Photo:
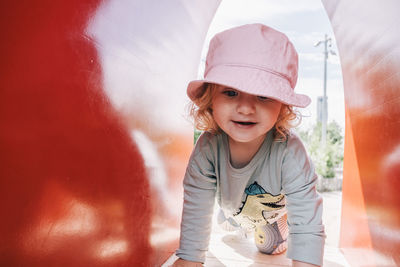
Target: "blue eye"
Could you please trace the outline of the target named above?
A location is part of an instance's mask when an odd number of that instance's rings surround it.
[[[229,97],[234,97],[238,95],[238,92],[237,92],[233,90],[227,90],[223,91],[223,94],[227,95]]]

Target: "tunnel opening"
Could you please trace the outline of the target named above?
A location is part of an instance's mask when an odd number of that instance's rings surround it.
[[[327,261],[338,262],[345,262],[338,251],[339,245],[343,171],[344,136],[345,130],[345,116],[343,83],[340,62],[332,28],[324,7],[320,1],[298,1],[294,4],[287,2],[279,3],[271,1],[253,1],[250,5],[239,1],[222,1],[210,25],[204,44],[197,79],[203,79],[207,51],[210,39],[217,33],[236,26],[253,23],[261,23],[275,28],[285,33],[294,44],[299,55],[299,76],[295,91],[311,96],[312,103],[308,108],[298,110],[302,115],[302,122],[295,130],[303,140],[311,156],[318,166],[317,171],[319,177],[317,187],[324,199],[324,220],[327,236],[326,244],[330,251]],[[239,245],[243,240],[228,234],[228,237],[222,237],[219,243],[225,250],[217,245],[211,247],[211,255],[210,261],[217,259],[221,262],[214,264],[229,265],[236,261],[247,257],[240,252],[249,248]],[[325,83],[327,94],[327,118],[328,146],[330,146],[330,155],[320,153],[321,148],[323,111],[322,99]],[[329,38],[327,45],[327,50],[314,46],[319,41],[323,41],[326,34],[325,41]],[[262,259],[250,253],[248,258],[249,262]],[[324,75],[324,58],[326,53],[330,53],[327,57],[327,71]],[[275,261],[281,260],[283,265],[288,263],[284,256]],[[195,142],[201,131],[194,130]],[[232,263],[226,260],[227,255],[231,255]],[[249,247],[254,244],[245,242]],[[213,228],[218,228],[218,224],[214,224]],[[265,259],[267,263],[271,263],[269,259]],[[335,166],[331,166],[336,159]],[[328,172],[327,165],[331,165]],[[218,213],[218,207],[214,211]],[[221,235],[218,229],[217,234]],[[339,142],[334,144],[340,138]]]

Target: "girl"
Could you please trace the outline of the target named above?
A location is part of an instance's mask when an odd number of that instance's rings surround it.
[[[293,121],[299,117],[293,110],[293,106],[304,107],[310,103],[309,96],[293,93],[297,80],[298,57],[294,47],[284,34],[262,24],[252,24],[238,27],[219,33],[211,40],[207,57],[204,80],[190,82],[187,91],[188,95],[193,102],[192,114],[197,128],[205,131],[199,138],[189,161],[184,180],[184,202],[181,229],[180,246],[176,254],[179,258],[173,266],[202,266],[208,246],[211,230],[211,222],[215,197],[221,209],[218,220],[225,228],[241,228],[255,231],[255,242],[261,252],[272,254],[282,253],[287,250],[287,256],[293,260],[293,266],[309,266],[322,265],[325,235],[322,220],[322,200],[315,190],[316,176],[314,169],[299,138],[290,131]]]

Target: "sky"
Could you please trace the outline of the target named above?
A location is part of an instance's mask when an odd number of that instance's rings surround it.
[[[204,70],[204,64],[209,42],[212,37],[219,32],[237,26],[250,23],[262,23],[278,30],[286,34],[295,46],[299,55],[299,76],[295,92],[308,95],[312,99],[312,103],[306,108],[299,110],[303,115],[302,123],[300,127],[301,130],[309,129],[317,120],[317,97],[323,95],[323,81],[324,73],[323,44],[313,47],[317,42],[324,39],[326,33],[332,40],[332,49],[337,55],[329,55],[327,69],[328,122],[335,120],[341,127],[344,132],[344,97],[343,86],[339,55],[331,25],[322,4],[319,0],[238,0],[223,0],[220,5],[210,26],[206,39],[202,54],[202,62],[199,69],[199,76],[201,77]]]

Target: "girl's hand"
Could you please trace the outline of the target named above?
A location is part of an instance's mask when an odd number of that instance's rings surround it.
[[[203,267],[203,264],[199,262],[195,262],[184,260],[179,258],[179,259],[174,262],[170,267]]]

